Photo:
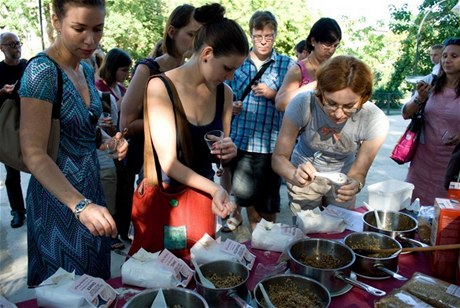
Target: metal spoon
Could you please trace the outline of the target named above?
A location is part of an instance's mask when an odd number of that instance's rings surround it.
[[[378,214],[377,210],[371,207],[368,203],[364,202],[363,203],[367,210],[372,211],[373,211],[375,216],[377,227],[378,229],[382,229],[383,225]]]
[[[377,210],[372,211],[374,212],[375,220],[376,218],[377,228],[379,229],[383,229],[383,225],[381,221],[378,213]]]
[[[269,308],[275,308],[275,307],[270,300],[270,299],[267,292],[266,291],[262,283],[260,283],[259,286],[260,289],[264,298],[266,305]]]
[[[200,281],[204,287],[216,289],[215,285],[208,279],[205,277],[201,271],[199,266],[194,259],[191,259],[192,263],[194,266],[195,270],[197,273],[200,279]]]

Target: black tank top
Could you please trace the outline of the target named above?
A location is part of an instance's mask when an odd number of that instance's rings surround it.
[[[188,126],[190,130],[192,141],[194,157],[195,161],[193,163],[193,170],[197,173],[211,180],[214,178],[214,171],[211,163],[215,161],[215,157],[211,153],[204,139],[204,134],[212,130],[223,130],[223,124],[222,120],[224,101],[224,84],[217,85],[216,96],[216,111],[213,119],[208,125],[198,126],[194,125],[188,122]],[[177,182],[170,178],[162,171],[162,176],[163,182],[171,185],[178,184]],[[177,151],[179,160],[183,163],[185,163],[180,154],[181,152],[180,145],[178,145]],[[171,98],[172,100],[172,94],[168,89]]]

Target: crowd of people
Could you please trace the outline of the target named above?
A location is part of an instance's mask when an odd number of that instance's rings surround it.
[[[387,135],[389,123],[383,112],[371,102],[373,79],[372,71],[364,62],[352,56],[334,54],[342,39],[342,30],[333,18],[321,18],[313,25],[307,38],[295,46],[297,61],[274,50],[278,34],[278,22],[272,11],[255,11],[248,24],[249,41],[239,23],[225,17],[225,8],[215,2],[198,8],[185,4],[173,10],[165,26],[163,37],[155,46],[150,56],[137,62],[129,84],[125,87],[133,60],[127,52],[117,48],[109,50],[100,63],[94,55],[100,47],[106,13],[106,1],[53,0],[52,24],[56,32],[55,42],[27,64],[21,57],[21,43],[17,35],[9,32],[0,35],[1,49],[6,59],[0,63],[0,99],[15,98],[21,105],[20,138],[24,161],[31,173],[24,206],[20,182],[20,172],[7,166],[6,184],[13,217],[11,227],[20,227],[27,218],[28,262],[28,285],[38,285],[60,267],[78,274],[87,274],[105,279],[110,277],[110,250],[123,248],[129,237],[130,216],[136,177],[143,178],[144,125],[150,129],[152,143],[158,155],[164,182],[170,185],[185,185],[208,194],[212,199],[211,214],[227,219],[222,231],[232,232],[242,224],[244,207],[252,231],[261,219],[275,222],[280,208],[280,185],[285,180],[292,212],[334,205],[353,209],[358,194],[365,184],[367,173]],[[415,94],[405,105],[402,112],[404,118],[410,118],[424,103],[426,116],[425,143],[421,144],[410,167],[407,181],[415,183],[414,198],[420,198],[424,205],[432,205],[435,197],[445,197],[444,178],[452,151],[460,141],[460,39],[451,39],[440,46],[433,46],[433,65],[440,57],[436,80],[418,84]],[[60,104],[60,145],[57,161],[53,160],[46,152],[51,114],[53,104]],[[180,144],[176,112],[171,103],[171,87],[177,90],[190,139]],[[347,183],[339,188],[314,174],[318,172],[344,172],[348,177]],[[209,130],[221,130],[224,136],[209,149],[203,137]],[[218,183],[212,163],[222,161],[225,171]],[[184,147],[189,147],[199,154],[184,158]],[[148,108],[149,122],[143,120],[144,101]],[[169,86],[161,79],[150,77],[160,74],[172,82]],[[432,172],[432,157],[436,157],[436,172]],[[59,102],[57,94],[61,85],[64,94]]]

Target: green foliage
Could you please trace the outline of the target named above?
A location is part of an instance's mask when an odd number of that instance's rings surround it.
[[[153,49],[154,45],[162,36],[165,22],[169,14],[168,9],[164,3],[160,0],[141,1],[129,0],[120,1],[116,0],[107,1],[108,14],[106,18],[106,23],[102,45],[105,51],[115,47],[123,49],[129,53],[135,60],[144,57]]]
[[[440,43],[447,37],[460,36],[459,18],[449,11],[458,0],[426,0],[419,6],[419,13],[415,15],[409,11],[408,5],[398,7],[391,6],[392,19],[389,32],[383,22],[370,26],[365,19],[353,20],[346,18],[338,20],[343,32],[343,40],[336,54],[351,54],[365,61],[374,71],[376,92],[382,93],[393,92],[399,95],[413,88],[404,81],[405,76],[414,74],[417,34],[420,24],[426,14],[426,18],[420,30],[419,43],[419,59],[417,65],[418,74],[426,74],[430,72],[432,65],[429,59],[429,47],[436,43]],[[105,51],[115,47],[124,49],[136,60],[147,56],[157,41],[162,37],[165,23],[171,11],[177,6],[183,4],[184,0],[107,0],[107,14],[102,45]],[[301,39],[305,39],[312,25],[320,17],[316,12],[307,11],[307,0],[293,0],[288,2],[276,0],[218,0],[226,9],[226,15],[239,23],[249,36],[248,22],[252,14],[257,10],[268,10],[276,15],[279,25],[275,49],[280,53],[293,56],[293,47]],[[1,0],[0,5],[0,31],[12,31],[17,33],[24,42],[23,52],[27,57],[43,49],[40,38],[41,33],[39,21],[38,2],[42,2],[44,40],[43,44],[46,49],[56,37],[50,22],[51,0]],[[213,1],[205,0],[193,0],[188,2],[197,7]]]
[[[227,17],[236,20],[247,34],[249,40],[249,20],[253,13],[258,10],[267,10],[272,12],[276,17],[278,24],[278,33],[275,48],[277,52],[288,55],[294,55],[293,49],[296,43],[301,39],[306,39],[311,26],[316,20],[312,20],[311,15],[307,14],[306,9],[306,0],[292,0],[288,3],[284,1],[274,0],[227,0],[225,1],[214,1],[222,4],[225,8]],[[195,0],[189,2],[196,7],[213,2],[208,0]],[[181,1],[172,0],[170,2],[170,10],[183,2]]]
[[[22,41],[27,41],[34,38],[39,37],[40,33],[38,2],[38,1],[7,0],[6,0],[0,0],[0,32],[8,31],[16,33]]]
[[[418,74],[423,75],[429,74],[433,66],[429,58],[429,53],[431,45],[442,43],[447,37],[460,37],[459,21],[459,17],[452,13],[451,9],[457,2],[457,0],[448,0],[444,1],[430,0],[426,0],[420,5],[418,15],[412,16],[406,5],[398,9],[394,7],[392,9],[392,21],[390,27],[393,33],[406,37],[401,41],[401,46],[399,52],[400,55],[394,63],[394,70],[387,85],[387,90],[401,90],[406,91],[413,88],[403,81],[406,76]],[[419,48],[417,54],[417,34],[419,31]],[[426,15],[426,18],[422,24],[422,21]],[[418,55],[418,62],[415,63]]]

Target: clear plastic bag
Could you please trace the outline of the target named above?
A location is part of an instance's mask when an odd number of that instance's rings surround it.
[[[377,302],[374,305],[375,308],[390,308],[409,307],[426,308],[433,307],[415,296],[406,291],[399,289],[392,290],[393,291],[383,298],[382,298]]]
[[[266,277],[274,275],[281,274],[285,272],[287,267],[287,263],[288,262],[284,261],[279,263],[273,264],[265,264],[259,263],[256,268],[253,277],[253,279],[249,282],[248,287],[249,290],[253,290],[257,284],[259,282]]]
[[[436,307],[455,308],[460,306],[460,287],[430,276],[416,272],[410,280],[401,287],[401,288],[429,304]]]

